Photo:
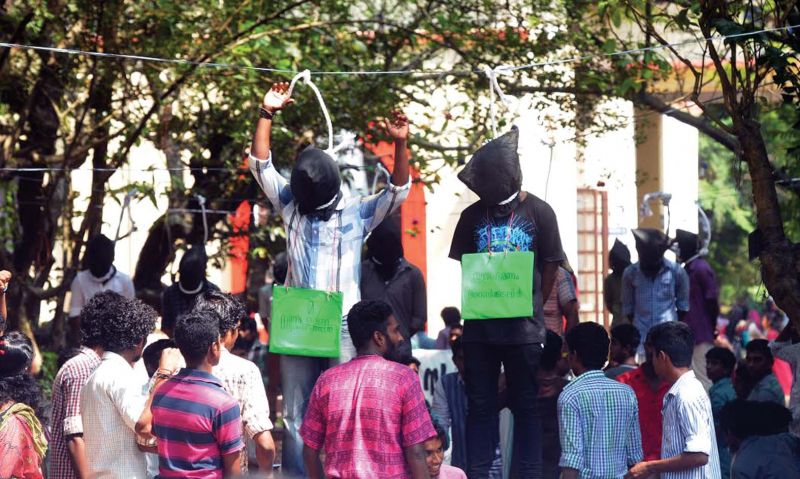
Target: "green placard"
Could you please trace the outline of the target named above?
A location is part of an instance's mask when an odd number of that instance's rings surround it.
[[[462,318],[467,319],[490,319],[524,317],[531,317],[533,313],[533,284],[534,252],[529,252],[492,253],[466,254],[462,256]]]
[[[330,293],[316,290],[300,288],[289,288],[282,286],[274,286],[273,291],[272,314],[269,351],[273,353],[302,356],[338,358],[340,351],[340,334],[342,322],[343,294],[339,292]]]

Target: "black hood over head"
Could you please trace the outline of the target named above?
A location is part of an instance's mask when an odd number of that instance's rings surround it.
[[[115,255],[115,247],[114,242],[104,235],[100,234],[91,238],[87,244],[84,259],[84,265],[94,277],[101,278],[107,275],[112,268]]]
[[[471,190],[490,208],[496,207],[500,203],[506,201],[513,195],[520,192],[522,181],[522,173],[517,150],[518,146],[519,132],[517,128],[513,129],[499,137],[485,144],[474,153],[471,159],[458,174],[458,178]],[[517,205],[519,198],[503,206],[508,210],[510,204]]]
[[[669,239],[664,233],[659,230],[650,228],[642,228],[631,230],[636,240],[636,247],[639,257],[640,268],[647,276],[654,277],[658,272],[661,267],[663,256],[669,245]]]
[[[391,279],[396,272],[401,259],[404,255],[400,228],[395,218],[389,217],[380,224],[371,234],[367,240],[368,255],[376,264],[378,272],[385,281]]]
[[[695,256],[698,252],[698,240],[699,238],[697,234],[684,230],[678,229],[676,232],[676,241],[679,249],[678,256],[681,261],[685,261]]]
[[[341,180],[336,162],[324,151],[314,147],[308,147],[300,153],[291,175],[290,186],[292,193],[301,214],[305,215],[314,214],[319,214],[323,220],[329,220],[336,206],[335,198],[339,195]],[[320,206],[327,204],[334,200],[326,209],[318,210]]]
[[[609,253],[609,262],[612,270],[621,274],[625,268],[631,264],[631,256],[628,247],[623,243],[616,239]]]
[[[208,259],[203,245],[196,245],[184,253],[179,264],[179,271],[180,277],[179,281],[182,287],[187,290],[193,290],[197,289],[205,278]]]

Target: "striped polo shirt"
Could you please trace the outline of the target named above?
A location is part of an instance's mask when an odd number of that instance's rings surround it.
[[[159,387],[152,404],[153,431],[158,441],[159,465],[159,478],[223,478],[223,463],[222,456],[240,451],[243,447],[241,418],[238,403],[223,388],[219,380],[210,374],[199,370],[185,368]]]

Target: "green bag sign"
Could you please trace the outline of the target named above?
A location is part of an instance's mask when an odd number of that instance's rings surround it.
[[[340,291],[332,293],[310,289],[275,286],[273,290],[272,314],[269,351],[273,353],[302,356],[338,358],[340,351],[340,334],[342,321],[343,295]]]
[[[467,319],[487,319],[529,317],[533,316],[533,281],[534,253],[530,252],[490,253],[467,254],[462,256],[462,318]]]

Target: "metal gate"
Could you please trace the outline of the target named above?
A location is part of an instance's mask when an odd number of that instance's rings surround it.
[[[594,321],[608,328],[610,322],[609,311],[604,307],[603,292],[603,282],[608,270],[608,209],[607,192],[588,188],[578,188],[577,193],[578,259],[577,272],[581,321]]]

